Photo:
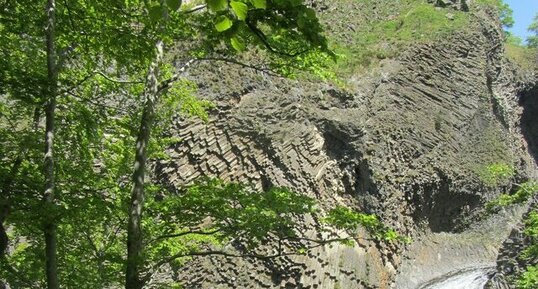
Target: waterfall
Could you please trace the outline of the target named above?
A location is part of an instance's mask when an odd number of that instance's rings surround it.
[[[450,273],[430,281],[424,285],[418,288],[421,289],[483,289],[485,285],[488,281],[491,274],[492,269],[490,266],[485,268],[474,268],[461,270],[454,272]]]

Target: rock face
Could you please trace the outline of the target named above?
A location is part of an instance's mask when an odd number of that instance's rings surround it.
[[[464,0],[428,0],[428,2],[432,3],[437,6],[445,8],[446,7],[451,7],[455,9],[466,11],[469,11],[469,3],[467,3],[472,1]]]
[[[524,234],[525,225],[521,222],[513,227],[508,237],[503,242],[498,254],[496,262],[496,273],[487,285],[486,288],[491,289],[498,289],[511,288],[511,279],[519,277],[522,272],[524,272],[527,267],[538,264],[538,260],[535,258],[525,258],[523,255],[523,251],[536,242]],[[538,200],[535,198],[531,203],[523,219],[526,219],[531,211],[536,211],[538,208]]]
[[[504,58],[501,27],[488,11],[478,11],[469,30],[459,32],[444,41],[414,46],[395,59],[382,61],[381,66],[365,75],[354,79],[345,90],[326,84],[287,80],[232,65],[223,66],[200,65],[190,75],[199,83],[201,94],[218,104],[208,123],[179,119],[172,134],[182,138],[181,142],[169,148],[170,160],[155,164],[156,176],[169,186],[178,187],[200,176],[218,177],[225,180],[249,183],[262,190],[273,186],[286,187],[317,198],[325,210],[339,204],[378,215],[402,234],[412,236],[434,232],[454,232],[464,230],[475,218],[484,202],[496,196],[502,189],[483,186],[476,173],[480,168],[496,162],[508,163],[518,169],[518,178],[524,179],[534,172],[534,160],[529,154],[538,144],[535,140],[538,130],[532,123],[532,111],[538,109],[538,105],[527,105],[524,112],[518,102],[518,94],[529,81],[519,77],[516,70]],[[353,248],[338,245],[319,248],[304,256],[292,256],[271,260],[216,258],[194,259],[178,277],[184,281],[184,288],[390,288],[401,263],[400,253],[406,249],[401,245],[361,241]],[[321,236],[319,219],[306,218],[300,231],[307,236]]]

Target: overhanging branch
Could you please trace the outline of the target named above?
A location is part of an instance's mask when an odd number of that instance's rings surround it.
[[[257,37],[268,50],[273,53],[289,57],[295,57],[305,53],[311,49],[305,49],[305,50],[294,53],[290,53],[282,51],[277,50],[268,42],[267,37],[257,26],[247,19],[245,22],[249,28]]]
[[[205,9],[208,6],[205,4],[200,4],[202,5],[198,5],[187,10],[183,11],[183,13],[187,14],[197,12],[197,11]]]
[[[131,81],[115,79],[110,77],[104,73],[100,71],[93,71],[78,81],[70,87],[63,90],[60,90],[57,94],[57,95],[68,94],[72,93],[76,88],[83,84],[87,81],[94,77],[94,76],[99,75],[105,79],[106,80],[114,83],[125,84],[141,84],[145,82],[143,81]]]
[[[212,61],[221,62],[238,65],[243,67],[246,68],[252,69],[256,71],[262,72],[275,77],[282,77],[282,76],[273,70],[269,69],[270,68],[261,67],[245,63],[232,59],[227,58],[211,57],[207,57],[205,58],[198,58],[195,60],[200,61]]]
[[[104,73],[100,71],[95,71],[94,73],[101,76],[108,81],[116,83],[125,84],[141,84],[145,82],[140,80],[136,81],[132,81],[116,79],[110,77]]]
[[[244,63],[240,61],[228,58],[220,57],[205,57],[203,58],[198,58],[192,59],[186,62],[173,76],[168,79],[161,82],[158,89],[158,94],[162,93],[167,90],[170,89],[174,82],[176,82],[187,69],[195,62],[213,61],[226,63],[238,65],[246,68],[265,73],[274,77],[283,77],[276,72],[268,68],[256,66],[251,64]]]
[[[330,243],[341,242],[356,240],[356,238],[337,238],[322,240],[324,239],[316,239],[297,237],[289,237],[285,238],[279,238],[278,243],[278,249],[277,253],[268,255],[255,253],[235,253],[218,250],[196,251],[192,251],[184,253],[179,253],[168,257],[158,262],[152,266],[147,274],[142,279],[143,283],[149,281],[154,273],[162,266],[170,263],[178,259],[186,257],[194,257],[198,256],[202,257],[207,256],[221,256],[235,258],[252,258],[264,260],[274,259],[280,257],[300,255],[304,254],[297,251],[289,252],[291,251],[285,251],[282,247],[282,241],[286,240],[305,241],[316,244],[306,247],[307,251],[330,244]]]
[[[214,230],[208,231],[194,230],[190,230],[182,232],[170,234],[162,235],[153,239],[148,242],[148,244],[150,244],[157,241],[170,238],[176,238],[188,235],[203,235],[207,236],[216,234],[217,233],[223,231],[220,229],[216,229]]]

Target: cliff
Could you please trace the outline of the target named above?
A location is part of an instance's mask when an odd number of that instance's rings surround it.
[[[355,51],[365,47],[360,38],[364,23],[395,20],[409,21],[400,11],[401,1],[313,1],[334,40],[345,45],[346,66],[363,66],[343,72],[346,85],[300,80],[289,80],[230,64],[225,67],[206,64],[196,66],[189,76],[199,84],[201,96],[216,102],[209,123],[184,119],[178,120],[173,134],[183,140],[167,150],[172,159],[155,164],[155,175],[167,186],[178,187],[203,175],[252,184],[256,188],[286,187],[318,199],[323,209],[344,205],[380,216],[383,221],[414,240],[421,240],[441,234],[465,234],[482,215],[484,203],[511,187],[512,182],[528,179],[536,175],[535,155],[537,147],[538,123],[533,120],[537,109],[536,78],[530,73],[525,73],[505,57],[502,31],[495,10],[458,1],[436,1],[446,7],[436,9],[450,23],[464,17],[466,24],[436,37],[392,47],[393,43],[380,41],[375,47],[387,46],[388,55],[376,55],[370,65],[364,65],[364,58],[354,60]],[[412,246],[369,241],[363,233],[354,247],[339,245],[321,247],[305,255],[289,256],[271,260],[216,258],[195,258],[175,277],[185,280],[184,288],[389,288],[393,286],[404,257]],[[496,163],[503,163],[515,168],[516,174],[512,181],[502,186],[490,186],[480,179],[480,169]],[[307,217],[299,231],[308,237],[324,237],[319,220]],[[492,245],[490,255],[494,256],[502,240]],[[508,229],[498,233],[499,240],[507,237]],[[334,230],[335,235],[345,234]]]

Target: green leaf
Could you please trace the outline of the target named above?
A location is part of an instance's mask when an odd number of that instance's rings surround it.
[[[206,2],[210,10],[215,11],[213,12],[221,11],[227,8],[227,0],[206,0]]]
[[[246,18],[248,13],[248,7],[245,3],[237,1],[231,1],[230,5],[235,14],[239,20],[243,20],[243,22]]]
[[[166,3],[169,8],[173,11],[177,11],[181,6],[182,4],[182,0],[166,0]]]
[[[292,6],[295,7],[299,6],[303,4],[303,0],[291,0],[289,1]]]
[[[258,9],[266,9],[267,7],[267,1],[265,0],[250,0],[250,1],[255,8]]]
[[[222,32],[227,30],[231,28],[233,24],[232,20],[230,20],[226,15],[225,17],[224,15],[217,18],[217,21],[215,25],[216,29],[218,32]]]
[[[151,21],[156,22],[158,22],[163,16],[163,10],[161,6],[160,5],[156,5],[151,7],[148,12],[150,17]]]
[[[243,41],[239,37],[235,36],[230,39],[232,47],[237,51],[240,52],[244,51],[246,48],[246,47]]]

